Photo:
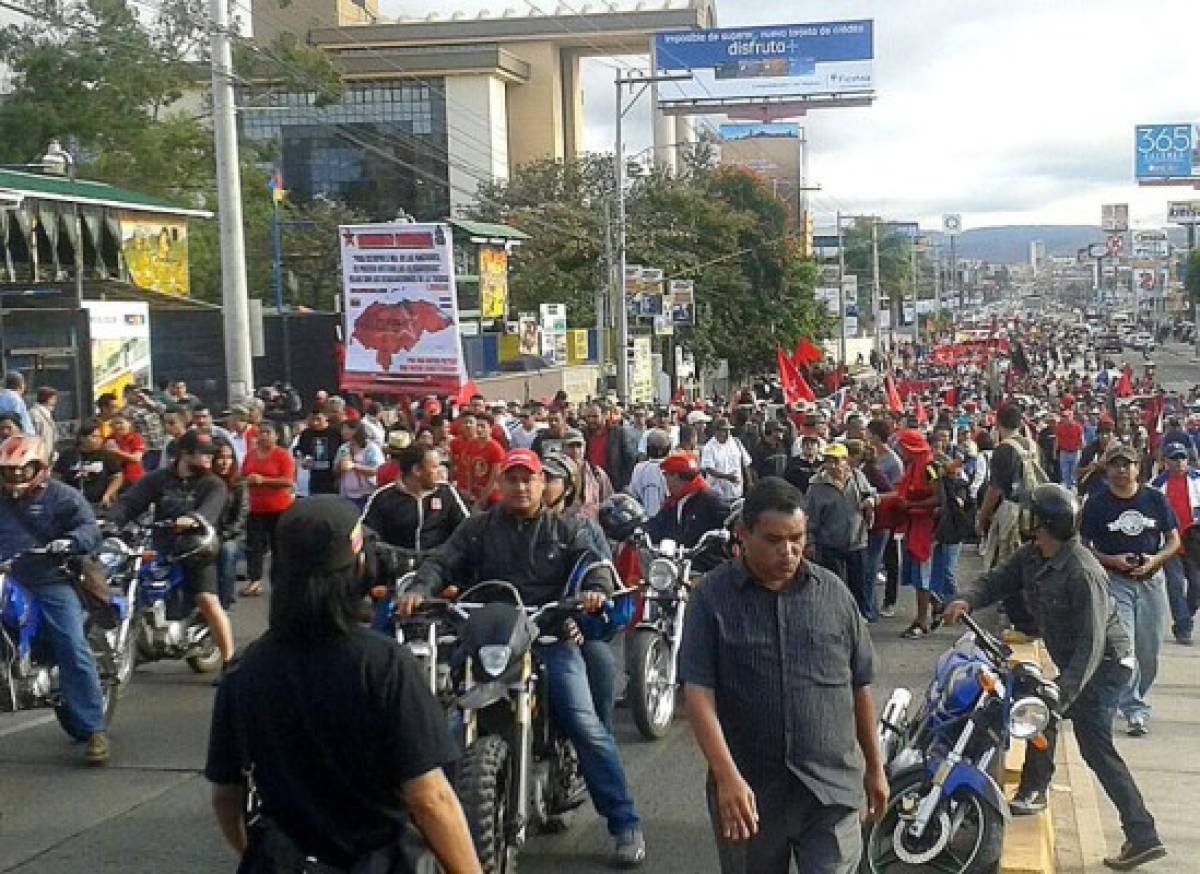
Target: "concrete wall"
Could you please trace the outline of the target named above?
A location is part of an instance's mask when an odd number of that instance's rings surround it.
[[[508,179],[509,159],[509,128],[507,110],[507,85],[497,77],[488,75],[452,76],[445,79],[448,127],[447,136],[451,214],[457,214],[460,208],[472,202],[481,178],[502,181]]]
[[[553,41],[540,42],[522,42],[501,46],[528,62],[530,69],[529,81],[511,89],[507,95],[508,113],[508,139],[510,164],[514,168],[538,159],[549,158],[562,159],[565,155],[563,85],[560,49]]]
[[[481,378],[475,380],[481,394],[491,400],[498,399],[524,401],[531,399],[553,398],[558,390],[564,389],[572,402],[583,401],[596,397],[596,389],[601,369],[596,365],[576,365],[570,366]]]

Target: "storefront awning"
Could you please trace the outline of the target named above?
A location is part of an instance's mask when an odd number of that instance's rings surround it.
[[[529,235],[515,228],[503,224],[482,222],[459,219],[451,219],[448,223],[456,230],[463,232],[470,237],[473,242],[497,242],[501,244],[509,242],[522,242],[530,239]]]
[[[34,199],[41,201],[59,201],[77,203],[82,206],[99,206],[118,209],[201,218],[211,218],[213,214],[205,210],[184,208],[164,199],[119,188],[100,182],[12,170],[0,170],[0,200],[7,202]]]

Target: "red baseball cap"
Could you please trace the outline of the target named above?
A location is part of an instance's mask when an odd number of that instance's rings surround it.
[[[689,453],[677,451],[669,454],[661,464],[661,470],[666,475],[674,475],[687,478],[694,478],[699,475],[699,466],[695,457]]]
[[[501,474],[515,468],[524,468],[534,473],[541,473],[543,469],[541,461],[537,454],[528,449],[514,449],[507,452],[501,467]]]

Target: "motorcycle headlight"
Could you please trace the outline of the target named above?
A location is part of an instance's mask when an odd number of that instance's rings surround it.
[[[97,558],[101,565],[110,573],[118,569],[128,558],[130,551],[126,544],[118,538],[111,537],[104,540],[97,554]]]
[[[663,592],[672,589],[676,580],[676,573],[674,564],[670,560],[660,558],[652,562],[647,578],[650,587],[656,591]]]
[[[1033,697],[1021,698],[1013,704],[1010,713],[1010,732],[1013,738],[1024,740],[1030,740],[1043,732],[1050,723],[1051,715],[1048,706],[1040,699]]]
[[[494,678],[500,676],[508,667],[512,652],[511,648],[507,645],[488,645],[480,648],[478,652],[479,663],[485,673]]]

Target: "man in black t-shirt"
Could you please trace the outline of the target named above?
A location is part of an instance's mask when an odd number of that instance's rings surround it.
[[[1130,686],[1121,697],[1118,708],[1127,721],[1127,733],[1135,738],[1149,733],[1150,707],[1145,700],[1157,673],[1158,659],[1170,611],[1162,566],[1179,551],[1180,541],[1177,518],[1165,494],[1138,482],[1142,452],[1130,446],[1117,446],[1109,452],[1104,463],[1108,482],[1085,502],[1080,533],[1108,573],[1110,594],[1133,645],[1138,666]]]
[[[309,471],[309,495],[337,494],[338,487],[333,466],[336,453],[342,442],[340,433],[330,425],[328,419],[322,411],[314,410],[309,417],[308,425],[298,439],[295,451],[301,465]]]
[[[123,483],[122,468],[104,448],[97,424],[93,419],[82,423],[77,433],[76,446],[63,452],[59,457],[54,468],[54,475],[67,485],[79,490],[93,507],[109,507],[116,499],[117,494]]]
[[[480,870],[463,812],[441,768],[460,756],[440,710],[410,653],[390,639],[357,627],[354,594],[365,589],[362,527],[354,506],[333,496],[318,496],[293,505],[281,518],[277,529],[278,565],[273,575],[270,629],[227,670],[215,702],[205,775],[213,785],[213,808],[226,839],[243,857],[248,871],[280,870],[278,846],[340,869],[397,870],[381,861],[394,851],[411,819],[446,874],[466,874]],[[252,773],[262,815],[248,830],[244,817],[245,774]]]

